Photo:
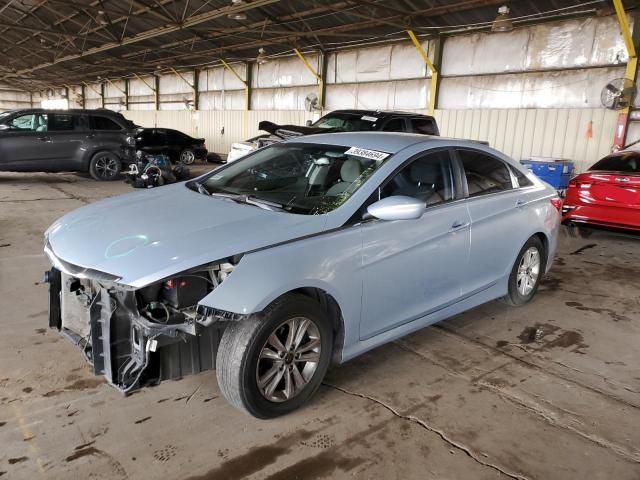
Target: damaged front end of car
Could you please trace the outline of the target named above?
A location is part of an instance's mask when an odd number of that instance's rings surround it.
[[[80,348],[97,375],[103,375],[109,383],[125,394],[147,385],[156,384],[163,380],[179,378],[214,368],[219,339],[227,321],[240,321],[245,316],[201,306],[197,304],[225,280],[241,259],[239,255],[187,271],[138,289],[118,283],[120,279],[116,276],[71,265],[58,258],[47,244],[45,251],[53,266],[45,275],[45,281],[49,283],[49,326],[56,329]]]

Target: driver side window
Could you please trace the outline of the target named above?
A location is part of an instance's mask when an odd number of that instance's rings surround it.
[[[427,207],[451,201],[455,198],[454,186],[450,150],[442,150],[429,153],[417,159],[404,167],[397,173],[383,186],[380,192],[380,199],[391,196],[398,195],[413,197],[425,202]]]
[[[45,132],[48,130],[47,119],[47,114],[27,114],[16,117],[9,122],[10,127],[17,130],[40,132]]]

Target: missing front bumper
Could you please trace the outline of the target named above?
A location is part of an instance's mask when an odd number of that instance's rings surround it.
[[[53,268],[45,274],[45,279],[49,284],[49,326],[56,329],[79,348],[93,367],[95,375],[103,375],[109,383],[125,394],[147,385],[156,384],[163,380],[179,378],[215,368],[215,361],[220,337],[224,328],[224,322],[215,323],[205,326],[195,322],[163,323],[153,322],[139,314],[134,291],[106,287],[95,281],[80,281]]]

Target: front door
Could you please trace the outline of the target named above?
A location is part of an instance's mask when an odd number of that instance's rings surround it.
[[[425,201],[425,211],[423,216],[416,220],[392,221],[373,220],[362,224],[363,246],[362,262],[363,274],[363,293],[360,338],[364,340],[437,311],[457,301],[461,294],[461,283],[468,262],[470,217],[459,186],[454,180],[453,167],[449,150],[440,150],[422,156],[410,163],[390,179],[380,190],[380,199],[392,195],[403,195],[415,197]]]
[[[51,157],[52,153],[50,149],[50,138],[48,134],[48,120],[46,114],[38,113],[30,113],[17,116],[7,122],[8,129],[0,132],[0,167],[25,171],[39,171]]]

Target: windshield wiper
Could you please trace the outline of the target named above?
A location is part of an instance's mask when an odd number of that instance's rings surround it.
[[[209,193],[210,196],[227,199],[231,200],[237,203],[243,204],[247,204],[255,206],[264,209],[273,211],[278,210],[282,210],[283,206],[277,203],[259,199],[251,195],[243,194],[233,194],[219,193],[213,192],[215,193]]]

